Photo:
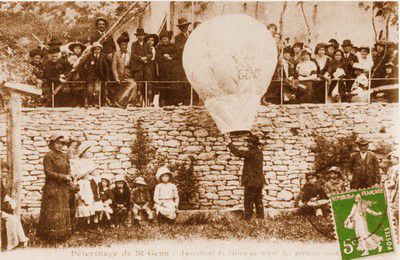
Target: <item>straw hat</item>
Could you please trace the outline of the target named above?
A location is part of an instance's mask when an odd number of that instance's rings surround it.
[[[114,181],[115,182],[121,181],[126,182],[125,177],[123,174],[119,174],[115,176]]]
[[[135,184],[147,185],[146,181],[145,181],[144,177],[140,176],[135,179]]]
[[[103,47],[103,45],[102,44],[98,42],[94,42],[91,47],[91,49],[98,47],[102,49]]]
[[[49,142],[53,142],[59,140],[57,139],[65,138],[64,134],[62,133],[53,133],[49,138]]]
[[[109,181],[110,182],[111,182],[114,176],[113,175],[113,174],[108,173],[104,173],[101,175],[101,179],[105,179]]]
[[[72,51],[73,51],[76,46],[80,46],[82,50],[82,51],[86,49],[86,46],[82,43],[78,41],[77,41],[70,43],[68,47],[69,50]]]
[[[86,141],[84,142],[83,142],[78,146],[77,151],[79,157],[86,151],[91,148],[94,144],[93,142]]]
[[[160,179],[161,176],[165,174],[170,174],[172,177],[172,174],[168,168],[164,166],[160,167],[157,171],[156,176],[157,179]]]
[[[329,168],[328,172],[336,172],[340,173],[341,172],[340,168],[336,166],[333,166]]]

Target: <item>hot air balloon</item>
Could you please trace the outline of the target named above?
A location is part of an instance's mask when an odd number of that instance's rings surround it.
[[[183,64],[187,78],[196,92],[204,102],[207,109],[221,132],[225,133],[237,131],[250,131],[259,107],[261,98],[267,90],[277,63],[277,49],[275,40],[264,25],[251,17],[243,14],[228,14],[213,18],[200,24],[190,35],[183,51]]]

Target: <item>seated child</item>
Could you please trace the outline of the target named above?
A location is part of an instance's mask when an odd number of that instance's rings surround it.
[[[329,203],[328,197],[321,186],[317,184],[317,178],[315,174],[311,174],[306,177],[307,182],[303,187],[300,194],[299,199],[300,199],[298,204],[302,209],[303,213],[311,213],[317,216],[323,216],[322,209],[326,207]]]
[[[161,223],[169,223],[173,221],[177,216],[177,211],[179,203],[179,198],[178,191],[176,185],[171,182],[173,176],[167,167],[160,167],[157,172],[156,176],[160,183],[156,186],[154,194],[154,199],[156,212],[158,219]]]
[[[113,199],[113,193],[110,187],[110,184],[113,177],[112,174],[104,174],[102,175],[101,176],[101,182],[99,186],[99,190],[100,198],[103,204],[103,209],[100,213],[99,220],[103,220],[104,215],[105,217],[107,222],[110,222],[111,218],[111,214],[113,213],[111,206]]]
[[[153,218],[153,212],[150,208],[151,199],[148,188],[147,189],[147,184],[144,178],[142,177],[138,177],[135,179],[134,188],[131,195],[132,212],[134,220],[138,222],[139,224],[142,218],[141,215],[142,210],[143,211],[147,214],[147,218],[150,220],[154,219]]]
[[[6,192],[5,185],[4,187],[3,182],[1,182],[1,208],[0,213],[2,224],[5,223],[6,234],[7,240],[7,249],[8,251],[13,249],[21,243],[25,247],[26,247],[29,239],[26,236],[23,229],[20,218],[18,216],[13,214],[13,210],[17,207],[16,203]]]
[[[369,82],[364,70],[364,68],[358,63],[354,63],[353,65],[354,73],[356,76],[356,78],[351,88],[351,93],[350,91],[351,98],[351,102],[368,102],[369,96],[370,95],[368,91]]]
[[[113,189],[113,196],[114,200],[112,202],[111,206],[113,210],[114,219],[114,223],[117,225],[124,224],[126,221],[130,208],[130,189],[128,184],[125,180],[124,176],[120,174],[115,177],[115,186]]]
[[[345,191],[345,183],[342,178],[340,169],[338,167],[334,166],[329,169],[329,180],[325,183],[324,188],[325,191],[328,196],[330,196],[333,194],[341,193]]]

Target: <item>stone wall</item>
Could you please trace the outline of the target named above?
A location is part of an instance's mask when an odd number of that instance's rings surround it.
[[[230,154],[223,137],[204,108],[196,107],[167,107],[163,108],[131,109],[127,110],[111,108],[91,109],[71,108],[41,109],[27,109],[23,111],[23,198],[22,206],[24,213],[37,214],[40,208],[41,190],[44,180],[42,161],[44,155],[48,150],[47,139],[53,131],[66,131],[70,136],[83,140],[94,140],[97,144],[94,148],[96,160],[102,172],[123,173],[131,173],[135,171],[129,160],[132,142],[135,137],[135,123],[138,118],[143,118],[143,125],[157,150],[158,158],[165,157],[171,162],[188,162],[190,154],[195,157],[194,168],[200,187],[197,196],[197,208],[204,209],[231,207],[240,207],[243,199],[243,190],[240,185],[240,176],[242,165],[242,160]],[[264,170],[267,181],[264,197],[266,207],[285,209],[294,207],[294,200],[304,182],[305,174],[312,171],[315,158],[310,149],[313,144],[312,133],[319,133],[331,138],[342,136],[355,132],[371,141],[371,149],[382,142],[389,144],[398,144],[396,123],[398,106],[394,104],[362,104],[300,105],[281,106],[273,105],[262,108],[257,117],[253,131],[260,136],[263,144],[264,158]],[[4,115],[0,115],[0,158],[6,159],[5,120]]]

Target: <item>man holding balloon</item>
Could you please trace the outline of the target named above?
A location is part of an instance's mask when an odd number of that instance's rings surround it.
[[[226,138],[229,142],[228,146],[233,154],[244,159],[243,169],[242,174],[241,183],[244,188],[244,218],[247,220],[251,219],[253,215],[253,206],[255,206],[257,219],[258,218],[264,219],[264,209],[262,201],[262,190],[266,182],[263,172],[263,153],[260,147],[260,142],[258,137],[250,133],[247,142],[247,150],[239,150],[231,141],[229,136],[227,134]]]
[[[250,133],[260,106],[262,97],[266,92],[273,76],[277,63],[277,49],[275,40],[265,25],[245,14],[229,14],[213,18],[202,23],[190,34],[183,51],[183,64],[187,78],[205,105],[206,109],[214,120],[218,128],[228,141],[230,140],[229,133],[249,133],[246,150],[239,149],[230,142],[228,146],[233,154],[244,158],[243,172],[241,181],[244,188],[244,218],[249,219],[253,216],[253,208],[255,204],[257,217],[264,218],[264,209],[262,203],[262,189],[266,183],[263,171],[263,155],[258,137]]]

